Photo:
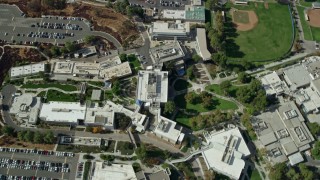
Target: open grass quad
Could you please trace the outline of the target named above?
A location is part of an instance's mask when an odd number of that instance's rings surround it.
[[[276,3],[269,3],[267,9],[263,3],[259,3],[249,2],[251,3],[247,6],[234,5],[228,4],[227,8],[235,8],[238,10],[250,11],[254,11],[258,18],[258,22],[256,26],[252,29],[247,31],[241,31],[237,30],[232,21],[232,17],[229,11],[227,14],[226,30],[227,42],[226,49],[229,60],[235,63],[245,60],[253,62],[260,62],[276,60],[285,54],[290,50],[293,36],[293,32],[291,19],[289,9],[287,5],[283,5]]]

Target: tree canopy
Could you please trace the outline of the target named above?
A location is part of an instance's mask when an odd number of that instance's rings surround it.
[[[164,113],[167,114],[171,114],[175,111],[176,107],[175,103],[172,101],[168,101],[165,105],[164,109]]]

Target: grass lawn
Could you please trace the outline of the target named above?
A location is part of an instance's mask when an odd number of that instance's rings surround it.
[[[320,0],[300,0],[299,3],[300,1],[300,5],[307,7],[311,7],[313,2],[320,2]]]
[[[310,27],[312,32],[313,38],[313,40],[320,41],[320,28],[312,27]]]
[[[258,17],[258,22],[257,26],[253,29],[248,31],[235,31],[231,22],[231,17],[230,13],[226,13],[228,14],[229,23],[226,23],[226,27],[227,43],[226,48],[229,59],[236,63],[244,59],[249,61],[256,62],[276,59],[287,53],[291,46],[292,39],[293,35],[292,25],[289,10],[287,5],[281,5],[277,3],[269,3],[269,9],[265,9],[264,4],[257,2],[258,7],[255,7],[255,3],[251,3],[247,6],[235,6],[235,8],[242,10],[254,10]]]
[[[176,96],[174,100],[177,106],[183,109],[189,110],[197,112],[207,112],[215,109],[226,110],[233,109],[237,109],[237,105],[232,102],[228,101],[215,97],[212,98],[213,104],[212,106],[208,108],[209,109],[203,107],[201,103],[194,103],[196,104],[187,103],[184,97],[185,95],[186,94],[182,94],[177,96]]]
[[[100,147],[96,146],[92,146],[76,145],[65,145],[59,144],[57,147],[57,151],[63,151],[68,152],[81,153],[79,152],[88,153],[100,153],[102,152]]]
[[[188,127],[192,126],[190,124],[190,118],[194,117],[193,116],[182,113],[184,112],[179,111],[176,116],[175,119],[175,121],[180,123]]]
[[[174,87],[174,88],[176,91],[180,91],[186,89],[190,87],[192,87],[192,85],[188,82],[185,80],[179,79],[175,82]]]
[[[134,148],[133,144],[129,143],[131,142],[118,141],[116,149],[118,152],[118,150],[120,151],[122,155],[132,155],[134,152]]]
[[[83,180],[85,180],[89,179],[89,172],[91,168],[92,162],[88,161],[86,162],[85,163],[84,167]]]
[[[58,88],[65,91],[77,91],[77,88],[76,87],[72,85],[57,84],[53,84],[47,83],[49,84],[26,84],[22,85],[22,87],[20,88],[33,89],[44,88],[48,88],[52,87],[54,88]]]
[[[248,168],[248,172],[247,172],[250,178],[250,180],[262,180],[258,171],[259,170],[254,169],[252,172],[251,168]]]
[[[127,58],[129,62],[135,69],[140,67],[141,65],[138,59],[135,55],[131,54],[127,56]]]
[[[49,90],[47,94],[47,101],[57,101],[70,102],[74,102],[78,100],[78,94],[65,94],[61,92],[53,90]],[[44,90],[43,92],[41,92],[38,96],[44,97],[46,93]]]
[[[304,36],[305,39],[307,40],[311,40],[313,39],[312,36],[310,27],[308,23],[308,22],[305,21],[304,12],[304,7],[298,6],[297,7],[297,8],[301,22],[303,30]]]

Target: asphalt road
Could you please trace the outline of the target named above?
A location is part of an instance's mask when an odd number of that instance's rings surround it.
[[[0,158],[9,158],[19,160],[28,160],[41,161],[59,163],[68,163],[70,168],[70,172],[68,173],[41,171],[42,170],[34,170],[14,169],[0,168],[0,174],[12,175],[17,176],[25,176],[46,177],[50,178],[67,179],[74,179],[75,177],[78,159],[79,159],[79,155],[76,154],[74,157],[67,157],[47,156],[40,155],[36,154],[32,154],[16,153],[1,152],[0,154]]]

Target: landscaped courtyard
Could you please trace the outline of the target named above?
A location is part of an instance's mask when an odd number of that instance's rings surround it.
[[[77,87],[72,85],[62,84],[51,83],[45,84],[34,84],[29,83],[22,85],[21,88],[31,89],[48,88],[58,88],[65,91],[77,91]]]
[[[223,110],[234,110],[238,108],[236,104],[230,101],[229,101],[215,97],[212,97],[212,104],[211,106],[207,108],[203,107],[203,106],[201,103],[197,102],[193,104],[187,102],[185,98],[185,94],[181,94],[181,95],[176,96],[174,100],[176,104],[179,108],[184,109],[189,111],[200,112],[206,112],[211,111],[216,109]]]
[[[269,3],[268,8],[262,3],[251,3],[247,6],[234,6],[238,11],[254,11],[258,18],[258,22],[256,26],[252,29],[247,31],[242,31],[236,30],[232,22],[230,22],[232,18],[230,12],[226,14],[228,14],[228,23],[226,23],[227,46],[227,55],[229,59],[236,63],[241,61],[245,59],[252,62],[258,62],[274,60],[281,57],[288,52],[291,47],[292,40],[293,36],[293,32],[291,19],[289,9],[287,5],[281,5],[277,3]],[[241,17],[240,19],[244,19],[244,13],[240,13]],[[239,19],[239,17],[235,17],[233,18]],[[232,5],[229,4],[229,7],[232,7]]]

